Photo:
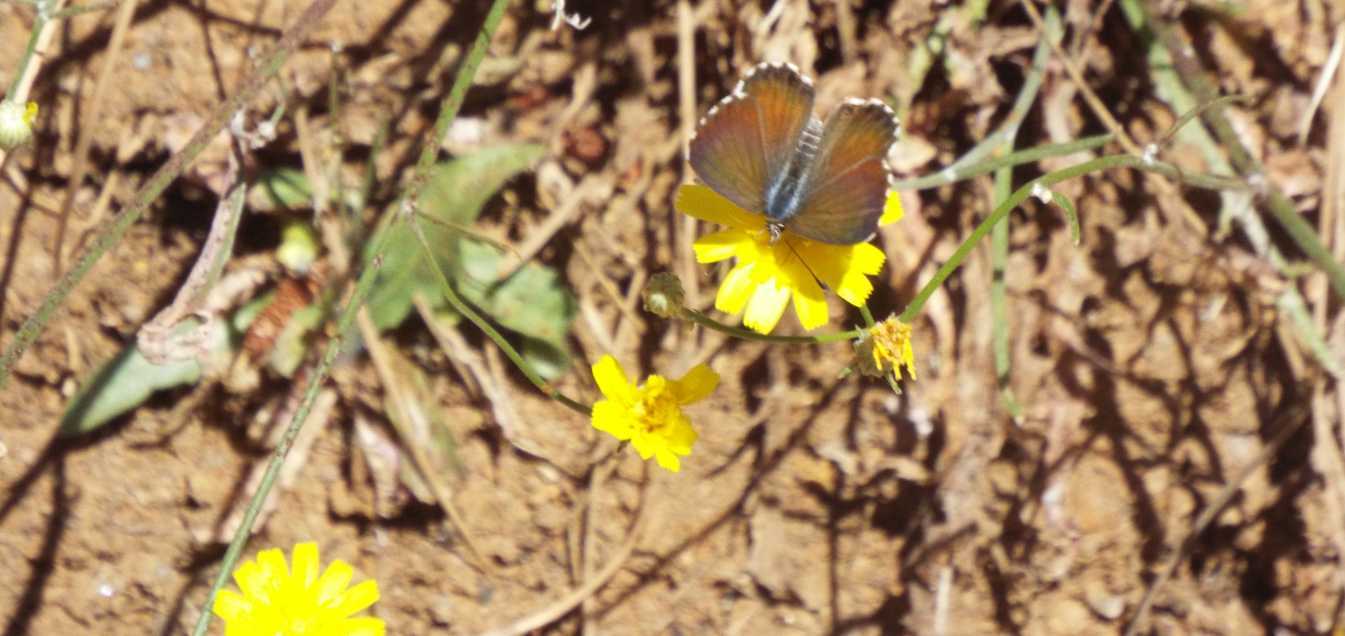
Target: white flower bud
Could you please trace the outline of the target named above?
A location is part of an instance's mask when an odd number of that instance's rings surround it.
[[[26,105],[6,99],[0,101],[0,150],[8,151],[28,141],[32,136],[32,130],[31,125],[37,114],[37,105],[31,101]]]
[[[276,253],[277,260],[288,270],[295,273],[304,273],[308,271],[318,256],[319,246],[315,232],[307,222],[301,221],[292,221],[285,226],[282,232],[282,241]]]

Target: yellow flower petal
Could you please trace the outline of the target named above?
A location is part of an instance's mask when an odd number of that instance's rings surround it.
[[[222,590],[217,594],[212,612],[227,622],[237,620],[248,613],[252,605],[246,601],[243,596],[232,590]]]
[[[814,284],[817,293],[807,292],[802,289],[795,290],[793,298],[795,311],[798,317],[800,325],[806,330],[811,330],[824,325],[828,322],[829,318],[828,306],[821,288]]]
[[[319,570],[319,554],[316,542],[304,542],[295,545],[292,552],[292,561],[293,577],[299,581],[304,588],[310,587],[317,581]],[[343,588],[345,583],[341,583]]]
[[[383,620],[371,617],[356,617],[345,620],[342,626],[342,632],[344,636],[385,636],[387,630]]]
[[[867,242],[850,246],[837,246],[810,242],[798,248],[800,253],[815,274],[842,299],[855,306],[863,305],[872,290],[872,285],[867,277],[880,271],[885,258],[883,251]]]
[[[347,590],[340,596],[339,601],[333,608],[343,616],[349,616],[362,611],[370,607],[379,600],[380,596],[376,580],[368,579]],[[338,563],[345,565],[343,561],[333,562],[333,567]],[[350,577],[345,578],[346,582],[350,581]]]
[[[759,333],[769,333],[778,323],[787,307],[791,292],[789,287],[783,287],[777,284],[775,277],[757,286],[752,294],[744,314],[743,324]]]
[[[765,334],[777,325],[792,295],[800,323],[809,330],[825,325],[829,318],[823,288],[817,284],[819,280],[848,303],[862,307],[874,288],[868,278],[880,271],[886,256],[872,244],[834,245],[812,241],[786,231],[777,237],[768,232],[766,218],[757,211],[742,210],[710,188],[699,185],[683,185],[678,191],[675,202],[676,209],[695,218],[726,225],[729,229],[701,237],[693,244],[697,260],[706,263],[735,259],[735,265],[726,276],[716,295],[715,308],[729,314],[743,313],[743,325]],[[900,219],[903,213],[899,193],[889,191],[884,205],[883,224]]]
[[[346,588],[353,575],[350,565],[337,559],[322,573],[316,543],[306,542],[295,545],[287,566],[284,553],[275,548],[260,551],[255,560],[246,562],[235,570],[234,577],[241,591],[223,590],[216,598],[212,611],[225,620],[225,635],[251,636],[280,634],[295,635],[341,635],[358,634],[379,635],[385,632],[382,621],[372,617],[353,617],[355,613],[365,610],[378,600],[377,583],[369,579],[352,588]]]
[[[698,436],[691,423],[681,411],[681,405],[706,398],[718,383],[718,375],[706,365],[697,365],[679,380],[671,381],[660,375],[651,375],[639,386],[631,389],[632,399],[627,404],[611,400],[602,400],[593,406],[591,422],[594,427],[629,443],[642,459],[655,458],[661,467],[674,471],[680,470],[679,456],[689,455]]]
[[[630,440],[631,446],[634,448],[643,460],[647,460],[655,454],[663,445],[657,439],[652,436],[644,435],[635,435]]]
[[[904,215],[900,194],[894,190],[889,190],[883,211],[878,222],[880,226],[896,222],[901,219]]]
[[[725,230],[705,235],[699,238],[693,243],[693,249],[698,263],[709,263],[718,262],[738,255],[751,240],[746,233],[738,230]]]
[[[720,381],[720,376],[704,363],[694,367],[680,379],[671,383],[670,386],[678,403],[683,405],[693,403],[706,398],[714,391]]]
[[[353,578],[354,572],[352,566],[341,560],[334,560],[322,574],[321,579],[316,582],[316,594],[320,604],[327,605],[333,605],[342,599],[342,592]],[[346,613],[354,613],[365,608],[362,607]],[[373,581],[365,581],[370,584]]]
[[[731,269],[721,284],[716,296],[715,307],[720,311],[730,314],[736,314],[742,311],[752,296],[755,286],[752,276],[753,265],[749,263],[738,265]]]
[[[610,400],[603,400],[594,404],[591,418],[594,428],[612,435],[622,441],[630,439],[632,435],[632,419],[628,412],[628,408]]]
[[[624,405],[631,404],[634,400],[635,391],[630,384],[624,371],[618,362],[611,355],[605,355],[591,367],[595,381],[603,395],[607,398]]]
[[[867,277],[878,273],[885,260],[885,254],[877,247],[867,243],[854,245],[849,261],[848,266],[840,282],[835,289],[838,296],[855,306],[863,305],[871,293],[874,286]]]
[[[745,231],[760,231],[766,226],[763,215],[750,213],[739,208],[730,201],[707,186],[691,184],[684,184],[679,188],[674,201],[674,208],[681,213],[699,219]]]
[[[260,551],[257,556],[256,560],[259,566],[260,571],[265,573],[266,576],[275,578],[286,577],[290,574],[283,551],[277,548],[273,548]]]
[[[270,583],[273,575],[260,562],[262,554],[271,551],[263,551],[258,557],[258,561],[247,561],[235,571],[233,578],[245,597],[259,599],[263,601],[269,600],[271,596]]]
[[[679,455],[689,455],[698,435],[685,415],[679,413],[670,424],[666,440],[668,449]]]
[[[657,463],[663,468],[671,472],[676,473],[680,472],[680,461],[678,457],[670,451],[664,450],[659,450],[655,456]]]
[[[806,240],[791,235],[778,242],[782,247],[775,252],[784,278],[789,281],[793,288],[794,305],[801,326],[809,330],[825,325],[829,318],[824,291],[817,282],[817,278],[804,260],[797,244],[802,243]]]

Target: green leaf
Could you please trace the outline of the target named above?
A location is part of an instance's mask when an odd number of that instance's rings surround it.
[[[459,275],[457,250],[463,233],[479,216],[482,206],[510,179],[529,167],[543,155],[544,147],[533,144],[510,144],[482,150],[474,154],[436,165],[430,172],[421,198],[422,226],[429,244],[436,249],[435,259],[450,279],[457,279]],[[411,311],[413,294],[420,292],[438,308],[443,302],[436,276],[428,263],[424,261],[420,245],[412,229],[406,223],[390,224],[385,222],[379,232],[391,231],[377,285],[369,300],[370,316],[378,329],[388,329],[400,324]],[[376,236],[366,244],[365,265],[374,257],[372,247],[381,240]]]
[[[91,376],[71,400],[60,422],[60,435],[66,437],[76,436],[94,431],[109,421],[137,407],[157,391],[197,383],[202,375],[201,365],[195,360],[185,360],[162,365],[154,364],[141,355],[135,343],[131,341],[125,349]],[[210,344],[211,357],[219,356],[233,346],[227,329],[216,329],[218,340]],[[187,321],[178,327],[179,332],[194,328],[199,324],[194,321]]]
[[[306,177],[302,170],[288,167],[280,167],[263,172],[249,191],[247,198],[249,207],[254,210],[265,211],[306,209],[312,207],[312,192]]]
[[[495,281],[503,260],[501,252],[494,247],[464,239],[461,244],[463,266],[457,286],[465,300],[480,308],[503,327],[527,337],[524,343],[524,354],[544,378],[553,379],[567,371],[569,351],[566,337],[576,311],[576,301],[555,270],[544,265],[527,263],[505,281]]]
[[[1071,200],[1066,196],[1052,189],[1051,196],[1055,203],[1064,209],[1069,226],[1073,245],[1077,247],[1081,241],[1081,235],[1080,226],[1076,209]]]
[[[542,378],[549,380],[557,379],[569,371],[570,361],[568,346],[565,342],[554,343],[525,337],[522,340],[521,355]]]
[[[277,338],[267,359],[268,366],[282,377],[291,378],[305,358],[310,347],[310,334],[319,327],[325,316],[324,307],[319,303],[314,303],[295,311],[286,322]]]

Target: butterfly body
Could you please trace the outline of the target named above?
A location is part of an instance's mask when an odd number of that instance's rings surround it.
[[[886,154],[900,127],[890,109],[877,100],[848,100],[823,122],[813,116],[813,84],[792,65],[761,64],[748,73],[734,91],[706,114],[690,144],[689,158],[694,171],[711,188],[745,210],[763,213],[772,236],[777,238],[786,230],[809,239],[832,244],[853,244],[866,240],[874,232],[886,198],[887,184]]]
[[[767,184],[763,198],[763,213],[772,223],[780,225],[798,212],[804,195],[808,168],[816,158],[818,141],[820,140],[821,122],[813,118],[801,132],[797,146],[781,174]]]

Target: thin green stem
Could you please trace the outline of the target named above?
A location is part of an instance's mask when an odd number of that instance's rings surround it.
[[[998,152],[1016,137],[1018,129],[1035,101],[1044,77],[1045,68],[1051,52],[1051,40],[1059,41],[1063,34],[1058,11],[1053,7],[1048,7],[1046,20],[1047,26],[1046,36],[1040,40],[1034,52],[1032,63],[1029,67],[1022,86],[1009,113],[993,133],[989,134],[978,144],[948,167],[955,171],[960,168],[979,162],[986,157]]]
[[[34,56],[38,41],[42,32],[50,18],[48,9],[46,8],[51,0],[40,0],[34,4],[37,8],[36,15],[25,50],[14,72],[13,78],[6,95],[6,99],[14,99],[21,83]]]
[[[451,125],[465,100],[468,86],[455,84],[443,104],[435,123],[433,137],[435,143],[425,146],[422,150],[415,168],[415,175],[408,187],[404,201],[409,201],[412,209],[418,209],[419,197],[428,180],[429,171],[435,162]],[[494,0],[492,5],[484,21],[484,25],[462,65],[459,76],[474,76],[485,55],[491,36],[501,21],[507,4],[507,0]]]
[[[742,339],[777,343],[800,344],[823,344],[854,339],[860,337],[865,330],[861,329],[808,336],[791,336],[764,334],[719,322],[701,312],[687,308],[683,310],[683,317],[690,321],[716,331]],[[861,310],[867,313],[867,307]]]
[[[121,240],[125,233],[141,216],[148,207],[190,164],[228,122],[230,118],[257,94],[336,2],[333,0],[314,0],[276,45],[274,49],[247,78],[233,97],[217,108],[181,151],[164,164],[141,188],[133,198],[131,205],[123,209],[93,240],[73,266],[46,295],[36,312],[25,321],[0,357],[0,390],[7,384],[13,365],[39,335],[56,310],[104,254]]]
[[[901,191],[929,189],[990,173],[1000,169],[1038,161],[1047,158],[1069,155],[1101,147],[1112,140],[1114,136],[1108,133],[1082,138],[1069,142],[1054,144],[1045,144],[973,164],[946,168],[942,171],[911,179],[897,181],[892,184],[892,189]]]
[[[354,291],[341,313],[336,337],[329,343],[321,361],[310,378],[301,402],[277,447],[226,553],[219,573],[206,600],[200,617],[193,632],[194,636],[203,636],[208,626],[215,597],[229,578],[239,557],[251,534],[253,525],[283,465],[287,453],[310,411],[322,384],[326,379],[335,360],[341,352],[351,333],[357,315],[377,280],[377,275],[386,250],[387,238],[394,233],[384,232],[375,248],[375,257],[361,274]],[[494,5],[469,56],[479,62],[497,26],[507,0],[494,0]],[[471,85],[478,63],[464,66],[455,79],[451,94],[462,94]],[[323,6],[322,11],[316,13],[312,6],[299,20],[305,31],[314,25],[334,0],[315,0],[314,7]],[[286,35],[279,48],[292,48],[299,41]],[[436,137],[430,147],[439,148],[443,139]],[[393,218],[393,223],[402,222],[405,216]],[[461,103],[460,98],[453,108],[454,114]],[[446,102],[444,109],[448,109],[451,102]]]
[[[215,597],[229,579],[236,563],[252,533],[252,528],[283,465],[287,454],[312,408],[320,389],[336,359],[341,353],[350,337],[355,318],[376,282],[382,256],[374,259],[361,275],[353,293],[341,313],[338,323],[337,336],[329,343],[319,364],[310,377],[301,401],[285,432],[272,454],[271,459],[226,552],[219,572],[206,599],[200,616],[193,631],[193,636],[203,636],[209,624]],[[388,234],[386,232],[376,248],[378,254],[382,255]]]
[[[1179,117],[1160,138],[1156,145],[1162,146],[1170,142],[1181,129],[1194,118],[1200,116],[1208,109],[1232,103],[1246,104],[1251,101],[1248,97],[1241,95],[1227,95],[1211,101],[1200,104],[1188,110]]]
[[[992,339],[997,380],[1004,405],[1013,418],[1020,417],[1021,410],[1009,384],[1010,373],[1012,369],[1009,342],[1010,327],[1005,276],[1009,245],[1010,217],[994,225],[991,238],[992,281],[990,290]],[[993,190],[996,206],[1009,196],[1011,187],[1011,170],[1007,167],[996,170]]]
[[[875,326],[876,322],[866,302],[865,304],[859,306],[861,316],[867,329],[871,329]]]
[[[1345,268],[1323,244],[1315,231],[1297,212],[1292,202],[1269,181],[1262,166],[1247,150],[1238,134],[1220,108],[1209,108],[1202,111],[1202,118],[1227,150],[1230,161],[1246,181],[1255,185],[1252,189],[1262,195],[1274,218],[1295,243],[1327,276],[1331,286],[1338,297],[1345,298]],[[1219,99],[1218,90],[1208,78],[1191,48],[1176,34],[1175,27],[1162,21],[1150,20],[1150,24],[1170,55],[1174,69],[1198,100],[1203,103],[1215,103]]]
[[[1252,189],[1250,185],[1243,180],[1235,178],[1201,173],[1193,173],[1184,171],[1172,164],[1154,160],[1147,160],[1141,157],[1134,157],[1135,161],[1129,163],[1127,167],[1133,167],[1162,175],[1191,186],[1203,189],[1222,191],[1247,191]]]
[[[910,325],[927,300],[962,263],[978,243],[995,225],[1032,194],[1035,185],[1048,188],[1057,183],[1093,172],[1122,167],[1128,167],[1162,174],[1195,187],[1218,190],[1233,189],[1248,189],[1245,183],[1225,178],[1184,172],[1171,165],[1126,154],[1110,155],[1072,166],[1044,175],[1025,184],[1001,203],[972,233],[924,286],[898,318]]]
[[[422,248],[424,257],[434,271],[439,282],[441,291],[448,302],[459,313],[468,319],[502,350],[509,359],[535,387],[548,397],[557,401],[577,412],[586,416],[592,412],[591,407],[569,397],[544,380],[540,375],[499,331],[469,304],[460,297],[442,270],[426,237],[417,217],[413,215],[410,219],[411,226]]]

